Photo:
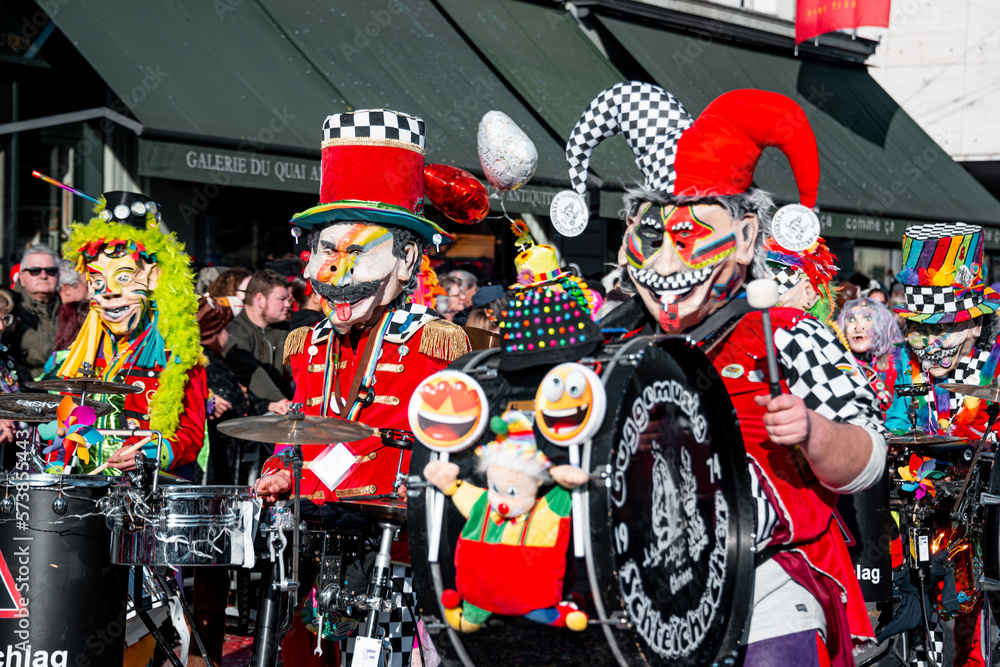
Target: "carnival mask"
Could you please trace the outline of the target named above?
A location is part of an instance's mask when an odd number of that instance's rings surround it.
[[[804,272],[800,271],[796,277],[798,282],[779,296],[778,306],[785,307],[807,311],[815,305],[819,300],[820,296],[813,287],[811,282]]]
[[[854,354],[863,355],[870,354],[875,343],[875,316],[871,309],[856,306],[844,314],[844,334],[847,338],[847,342]]]
[[[982,329],[981,317],[966,322],[947,324],[927,324],[907,323],[906,340],[913,353],[921,363],[921,368],[934,378],[944,378],[953,371],[958,361],[971,352]]]
[[[647,309],[656,316],[662,329],[667,332],[682,331],[698,323],[726,302],[742,283],[753,257],[753,248],[758,228],[756,217],[748,215],[741,220],[732,220],[724,208],[717,205],[678,206],[645,204],[636,215],[628,219],[625,237],[619,253],[619,264],[627,269]]]
[[[91,307],[95,309],[111,334],[118,338],[129,338],[148,317],[151,307],[151,294],[158,284],[160,269],[155,263],[144,258],[127,244],[104,245],[96,256],[86,262],[91,303]]]
[[[419,249],[416,243],[408,244],[404,259],[393,256],[393,234],[383,226],[359,223],[339,223],[323,229],[318,234],[305,274],[318,294],[324,298],[324,307],[329,319],[338,332],[345,333],[356,325],[366,323],[379,314],[380,308],[393,302],[403,290],[419,260]]]

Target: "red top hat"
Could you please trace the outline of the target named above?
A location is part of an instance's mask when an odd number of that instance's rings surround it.
[[[422,119],[389,110],[362,110],[329,116],[324,123],[323,129],[320,204],[292,217],[292,224],[307,230],[320,223],[336,221],[359,221],[405,228],[417,233],[428,242],[439,245],[450,242],[453,237],[431,221],[423,218],[425,125]]]

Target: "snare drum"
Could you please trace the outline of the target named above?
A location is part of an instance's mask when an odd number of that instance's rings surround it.
[[[515,656],[523,664],[648,665],[695,665],[721,663],[735,657],[752,601],[753,515],[747,462],[735,413],[722,381],[704,354],[685,339],[641,337],[605,347],[596,359],[583,361],[599,375],[607,393],[607,414],[599,433],[582,448],[583,469],[604,477],[584,487],[585,558],[578,561],[567,553],[566,590],[582,594],[593,606],[590,626],[580,632],[552,628],[520,618],[497,616],[474,634],[460,635],[449,630],[431,636],[446,665],[497,665],[496,655]],[[454,548],[466,520],[447,501],[439,564],[426,562],[430,504],[423,495],[409,498],[409,535],[418,605],[428,627],[445,627],[442,590],[455,587]],[[504,374],[498,371],[499,349],[468,354],[450,367],[472,375],[486,391],[492,416],[510,407],[530,412],[545,369],[537,372]],[[411,470],[418,474],[435,454],[414,444]],[[472,449],[450,456],[461,467],[476,458]]]
[[[128,570],[112,566],[107,548],[110,533],[96,505],[119,482],[116,478],[73,475],[25,474],[15,472],[0,476],[0,505],[0,647],[30,646],[28,655],[18,652],[26,665],[35,664],[34,656],[47,655],[45,664],[84,665],[121,665],[123,659]]]
[[[258,506],[251,498],[249,487],[227,486],[161,486],[146,500],[136,488],[118,488],[107,499],[109,526],[112,532],[111,555],[113,562],[124,565],[167,566],[179,567],[202,566],[242,567],[251,565],[253,557],[253,530]]]

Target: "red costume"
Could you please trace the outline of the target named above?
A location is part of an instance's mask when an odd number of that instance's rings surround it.
[[[407,409],[410,397],[420,382],[469,350],[468,341],[460,327],[426,314],[403,333],[386,335],[374,374],[374,403],[361,409],[357,420],[374,427],[408,430]],[[291,333],[286,344],[286,351],[296,384],[294,402],[303,404],[306,415],[329,416],[346,416],[350,404],[334,410],[330,400],[336,396],[347,397],[356,376],[364,373],[365,351],[375,328],[368,328],[354,344],[348,337],[320,324],[313,329],[303,328]],[[317,502],[330,502],[354,496],[391,493],[401,454],[402,458],[401,473],[409,472],[410,451],[382,447],[381,438],[371,437],[346,445],[357,458],[355,465],[333,492],[310,470],[309,463],[328,449],[323,446],[308,446],[303,449],[306,464],[303,470],[301,495]],[[326,357],[339,342],[340,358],[328,389]],[[280,459],[272,457],[265,464],[261,475],[268,475],[286,467]],[[423,311],[422,307],[410,305],[410,312]]]
[[[834,523],[833,512],[838,495],[821,485],[805,468],[793,464],[791,449],[770,442],[762,420],[767,408],[755,404],[753,397],[766,390],[767,364],[762,322],[759,312],[744,317],[728,337],[708,353],[714,366],[719,370],[738,415],[748,458],[772,506],[778,512],[778,521],[771,535],[770,546],[778,547],[775,559],[794,581],[808,590],[822,605],[826,617],[827,631],[826,645],[833,664],[852,664],[852,638],[871,639],[873,635],[852,563],[841,532]],[[772,327],[789,329],[802,320],[812,318],[798,309],[776,308],[771,310]],[[782,392],[795,393],[782,378]],[[737,378],[732,370],[736,366],[744,367]]]

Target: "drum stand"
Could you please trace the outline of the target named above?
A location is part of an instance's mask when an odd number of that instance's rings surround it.
[[[174,651],[149,615],[150,608],[143,603],[143,588],[144,566],[132,566],[133,576],[133,602],[136,613],[153,637],[156,643],[166,655],[171,664],[175,667],[186,667]],[[184,617],[197,644],[200,653],[208,667],[215,667],[199,634],[192,614],[185,600],[179,585],[174,577],[154,572],[153,577],[163,589],[171,592],[176,598],[183,612]]]

